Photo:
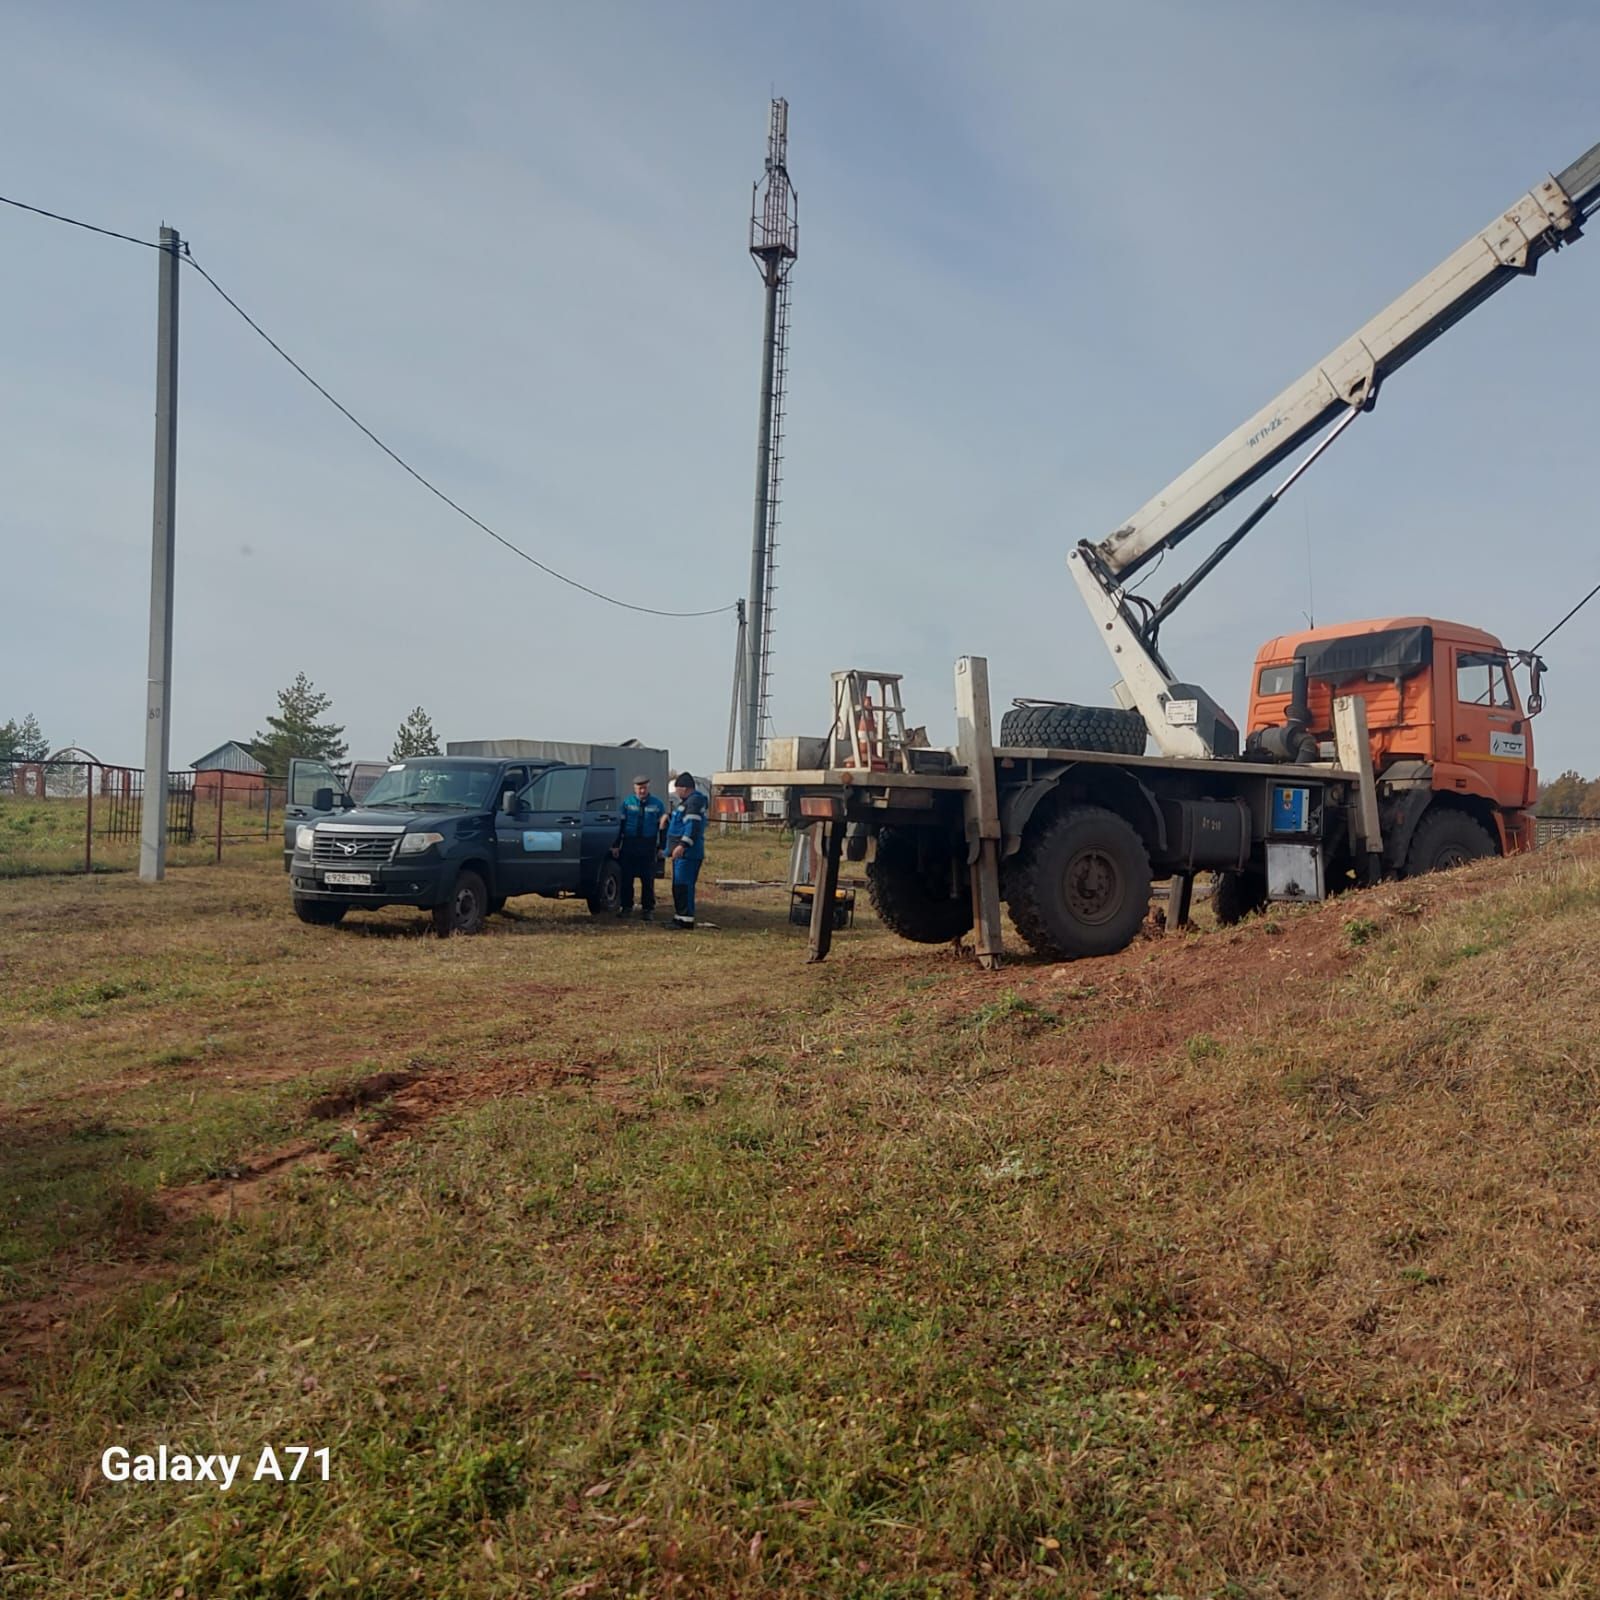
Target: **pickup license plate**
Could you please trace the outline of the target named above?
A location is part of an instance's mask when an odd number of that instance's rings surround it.
[[[373,881],[371,873],[328,871],[323,873],[323,883],[331,885],[358,886],[371,886]]]

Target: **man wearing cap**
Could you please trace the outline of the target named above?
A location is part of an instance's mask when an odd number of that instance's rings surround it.
[[[668,824],[667,845],[672,864],[674,915],[672,926],[679,930],[692,930],[695,925],[695,885],[704,858],[706,825],[709,807],[707,796],[697,789],[693,775],[682,771],[673,782],[677,803]]]
[[[650,793],[650,779],[642,773],[633,779],[633,791],[622,803],[618,835],[611,852],[619,861],[620,873],[618,918],[626,918],[632,910],[634,879],[638,878],[641,888],[641,920],[652,921],[655,902],[655,865],[666,817],[664,802]]]

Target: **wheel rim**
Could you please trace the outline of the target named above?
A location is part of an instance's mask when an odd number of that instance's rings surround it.
[[[478,904],[476,892],[468,886],[458,886],[455,898],[455,921],[458,926],[467,926],[477,914]]]
[[[1072,918],[1082,924],[1097,925],[1108,921],[1119,911],[1123,898],[1123,879],[1121,870],[1115,858],[1105,850],[1091,847],[1078,852],[1069,861],[1063,874],[1063,891],[1065,904]]]
[[[1464,847],[1458,844],[1450,844],[1441,849],[1435,859],[1433,870],[1438,871],[1455,869],[1465,864],[1473,858],[1470,852]]]

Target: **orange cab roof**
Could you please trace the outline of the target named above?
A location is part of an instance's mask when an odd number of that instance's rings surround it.
[[[1499,639],[1481,629],[1447,620],[1418,616],[1407,616],[1332,624],[1276,637],[1265,642],[1258,652],[1257,662],[1290,661],[1298,645],[1381,631],[1424,626],[1453,641],[1499,649],[1505,648]]]

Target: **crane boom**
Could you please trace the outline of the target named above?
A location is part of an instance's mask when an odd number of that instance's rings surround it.
[[[1159,620],[1269,509],[1287,482],[1158,610],[1147,608],[1137,621],[1126,602],[1124,585],[1144,564],[1179,544],[1232,500],[1342,415],[1345,422],[1374,404],[1380,386],[1388,377],[1514,278],[1533,274],[1541,257],[1580,237],[1583,220],[1600,207],[1600,143],[1558,175],[1548,178],[1520,198],[1325,358],[1220,442],[1098,544],[1082,543],[1069,557],[1070,568],[1123,674],[1122,697],[1138,705],[1164,754],[1209,755],[1219,753],[1205,723],[1175,725],[1169,704],[1182,689],[1185,718],[1195,693],[1173,682],[1154,645]]]
[[[1515,277],[1533,273],[1540,258],[1577,236],[1583,217],[1600,202],[1600,144],[1558,178],[1551,177],[1520,199],[1160,492],[1099,545],[1096,552],[1108,572],[1126,578],[1158,552],[1173,547],[1349,407],[1369,404],[1380,383]]]

